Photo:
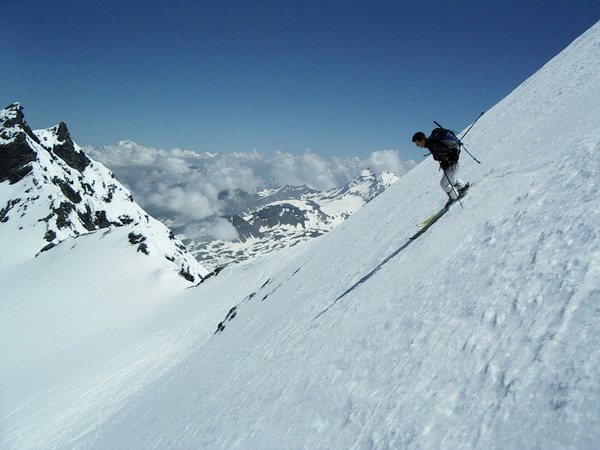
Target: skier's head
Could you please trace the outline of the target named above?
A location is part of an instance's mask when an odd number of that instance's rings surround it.
[[[422,148],[425,146],[425,142],[426,136],[423,132],[419,131],[414,134],[412,138],[412,142],[416,144],[418,147]]]

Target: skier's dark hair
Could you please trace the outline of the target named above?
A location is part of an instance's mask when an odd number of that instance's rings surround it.
[[[426,139],[426,135],[422,132],[420,131],[418,132],[417,132],[413,135],[412,140],[413,143],[421,140]]]

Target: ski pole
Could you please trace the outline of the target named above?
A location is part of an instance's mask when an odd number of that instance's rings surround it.
[[[474,157],[468,150],[464,145],[461,140],[462,139],[464,138],[477,122],[482,116],[483,116],[484,112],[481,112],[479,116],[477,118],[470,126],[459,140],[460,144],[465,150],[477,163],[481,164],[481,162]]]
[[[460,139],[463,139],[473,127],[481,117],[484,113],[485,112],[481,112],[477,119],[473,122],[467,130]]]
[[[462,148],[466,151],[469,156],[471,156],[472,159],[479,164],[481,164],[481,162],[472,155],[464,145],[464,144],[461,143]]]

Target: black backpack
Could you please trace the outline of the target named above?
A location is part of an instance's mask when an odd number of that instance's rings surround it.
[[[441,142],[444,145],[449,148],[455,148],[460,150],[461,141],[456,137],[454,132],[450,130],[438,127],[438,128],[433,129],[429,138],[433,140]]]
[[[432,130],[429,139],[438,142],[443,146],[442,148],[438,147],[437,156],[438,154],[438,160],[444,160],[451,163],[458,161],[460,153],[461,141],[456,136],[454,132],[450,130],[439,127]],[[443,151],[444,146],[447,150]]]

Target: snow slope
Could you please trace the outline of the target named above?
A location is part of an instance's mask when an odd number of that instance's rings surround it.
[[[126,383],[112,385],[101,370],[110,370],[91,357],[93,377],[85,398],[67,401],[55,393],[59,382],[40,382],[21,394],[21,375],[43,369],[42,362],[12,355],[21,372],[2,376],[3,394],[1,428],[3,447],[158,448],[417,448],[595,448],[600,440],[600,213],[598,204],[600,164],[600,72],[600,22],[488,112],[470,132],[466,144],[484,163],[478,166],[463,154],[463,177],[476,182],[461,207],[457,205],[419,239],[405,246],[417,223],[444,203],[437,168],[429,158],[330,233],[285,252],[228,269],[200,286],[161,299],[156,314],[131,316],[130,341],[146,351],[132,354],[121,370],[133,369],[134,396]],[[32,348],[43,344],[30,328],[13,329],[11,343],[27,337]],[[26,316],[23,291],[11,299],[9,311]],[[182,348],[161,354],[160,338]],[[135,372],[146,361],[162,370]],[[208,329],[188,331],[197,320],[203,320]],[[65,356],[68,352],[55,348],[47,357]],[[103,345],[92,342],[81,346],[91,351]],[[64,333],[71,339],[78,334],[66,326]],[[112,332],[96,330],[98,340]],[[3,355],[9,347],[3,330]],[[126,310],[129,292],[120,298]],[[79,367],[71,378],[86,375]],[[181,339],[173,337],[174,330],[183,330]],[[92,319],[82,310],[83,324]]]
[[[225,316],[229,308],[227,301],[240,295],[240,285],[219,286],[218,294],[224,301],[214,302],[213,293],[187,288],[191,285],[160,260],[131,252],[126,241],[127,229],[119,228],[110,232],[89,234],[42,254],[30,262],[4,267],[0,274],[1,322],[0,343],[0,406],[0,448],[44,448],[66,445],[81,433],[93,429],[113,413],[123,401],[139,392],[146,384],[176,364],[179,358],[213,333],[217,323]],[[250,290],[260,285],[253,272],[238,270],[236,277],[239,284]],[[224,281],[231,276],[227,268],[220,276]],[[204,282],[209,285],[216,280],[210,279]]]

